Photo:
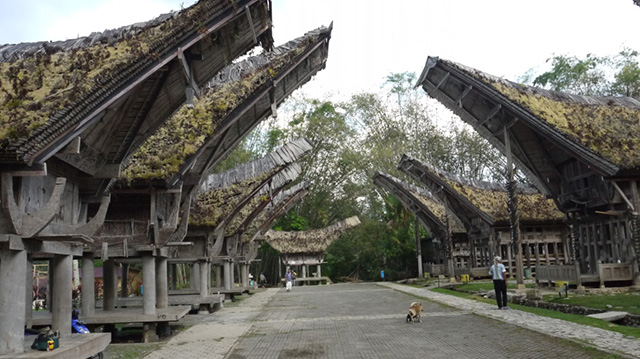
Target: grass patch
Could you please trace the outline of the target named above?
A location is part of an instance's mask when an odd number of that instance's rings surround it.
[[[158,349],[163,345],[160,343],[140,343],[136,344],[109,344],[103,353],[106,358],[115,359],[136,359],[141,358]]]
[[[640,328],[623,326],[597,319],[579,315],[569,314],[551,310],[524,306],[512,303],[509,303],[509,307],[526,312],[538,315],[567,321],[583,325],[586,325],[620,333],[635,338],[640,338]],[[440,293],[491,304],[495,304],[495,300],[483,298],[472,294],[441,288],[433,288],[432,291]]]
[[[494,290],[493,282],[469,282],[457,285],[456,284],[456,289],[462,291],[490,291]],[[537,285],[534,283],[525,283],[525,288],[533,288]],[[509,282],[508,280],[508,284],[507,288],[515,288],[516,284],[515,282]]]
[[[599,309],[608,310],[622,311],[634,314],[640,314],[640,292],[631,292],[627,293],[595,294],[570,294],[569,298],[561,298],[555,295],[546,295],[542,298],[548,302],[567,304]],[[612,307],[608,309],[607,304]]]

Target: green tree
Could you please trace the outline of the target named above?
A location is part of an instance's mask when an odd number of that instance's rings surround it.
[[[589,54],[584,58],[579,58],[575,56],[557,55],[547,60],[551,65],[551,69],[537,76],[531,70],[519,80],[528,84],[531,77],[535,79],[531,82],[535,86],[540,86],[551,90],[583,95],[624,96],[636,97],[640,96],[640,80],[639,53],[635,50],[624,48],[615,56],[597,56]]]
[[[348,101],[342,102],[294,97],[281,110],[277,122],[273,121],[268,128],[260,130],[260,144],[250,148],[272,149],[293,139],[304,137],[313,145],[312,152],[301,161],[303,173],[300,179],[310,183],[310,192],[301,203],[295,206],[286,217],[276,222],[275,229],[292,230],[321,228],[347,217],[358,215],[362,224],[346,233],[330,247],[325,258],[327,265],[325,272],[333,278],[379,279],[380,270],[384,270],[388,279],[417,275],[413,215],[402,207],[401,203],[373,184],[371,177],[378,171],[407,179],[397,168],[401,155],[407,153],[433,164],[447,171],[476,179],[491,179],[502,174],[492,169],[503,167],[501,157],[488,143],[458,119],[452,118],[448,127],[438,123],[437,119],[442,117],[441,105],[413,86],[416,77],[413,73],[389,74],[379,92],[365,92],[354,95]],[[270,255],[265,249],[260,255]]]

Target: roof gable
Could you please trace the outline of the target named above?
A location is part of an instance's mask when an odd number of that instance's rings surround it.
[[[581,96],[547,90],[535,87],[514,83],[447,60],[439,60],[488,86],[514,105],[526,111],[538,125],[546,125],[563,136],[566,140],[579,144],[601,158],[620,168],[633,168],[640,167],[640,103],[637,99],[626,97]]]
[[[238,56],[254,45],[256,33],[261,40],[270,27],[270,19],[265,0],[240,0],[241,3],[231,4],[223,0],[203,0],[181,12],[162,17],[158,20],[67,42],[7,45],[0,48],[0,55],[6,62],[0,62],[0,162],[44,162],[63,146],[100,118],[123,112],[122,116],[139,116],[138,122],[142,121],[149,111],[153,112],[149,125],[157,126],[184,101],[184,81],[175,82],[178,66],[169,66],[192,47],[203,53],[220,46],[206,41],[217,37],[219,42],[226,41],[218,32],[234,27],[239,37],[237,44],[225,45],[229,53],[222,51],[201,61],[191,61],[193,72],[192,79],[200,86],[223,66],[220,58]],[[135,94],[144,97],[148,91],[152,94],[157,91],[171,89],[171,100],[163,99],[162,103],[152,102],[149,106],[139,109],[133,106],[139,113],[127,113],[131,104],[126,102]],[[118,153],[117,164],[127,153]],[[141,124],[136,123],[132,128],[139,131]],[[238,5],[247,12],[238,10]]]
[[[270,230],[266,232],[265,237],[266,241],[275,249],[282,254],[286,254],[303,253],[307,254],[312,253],[320,253],[326,251],[329,245],[337,239],[347,230],[360,224],[359,218],[354,216],[321,229],[295,232],[277,231]]]

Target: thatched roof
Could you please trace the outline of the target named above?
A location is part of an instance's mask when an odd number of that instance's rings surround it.
[[[258,214],[249,224],[243,233],[241,238],[243,243],[252,241],[262,237],[265,232],[270,229],[276,220],[280,217],[286,214],[289,209],[305,197],[308,192],[307,188],[309,184],[305,182],[301,182],[277,194],[267,206],[262,210]]]
[[[427,190],[411,184],[388,174],[378,173],[374,177],[374,183],[388,190],[392,193],[402,202],[404,207],[413,212],[422,221],[429,223],[423,223],[433,230],[437,230],[432,226],[436,226],[440,228],[440,233],[446,233],[446,225],[448,221],[452,233],[467,233],[462,222],[451,210],[447,209],[441,201],[437,199]]]
[[[430,57],[419,81],[428,92],[456,112],[460,112],[463,119],[471,124],[491,141],[493,137],[501,137],[500,129],[496,127],[491,128],[492,117],[501,118],[504,125],[513,124],[514,120],[520,121],[541,137],[541,141],[549,141],[563,151],[598,169],[602,173],[613,175],[620,169],[640,169],[640,100],[628,97],[582,96],[546,90],[509,81],[451,61]],[[528,154],[519,156],[525,166],[535,170],[533,160],[525,158],[534,156],[530,149]],[[486,99],[497,105],[495,113],[481,107],[480,99]],[[462,89],[465,96],[454,94],[454,87],[446,86],[455,86]],[[527,146],[523,144],[523,151],[528,152]],[[440,75],[447,73],[451,74],[445,78]],[[436,76],[437,68],[442,72]],[[466,99],[466,105],[461,105]],[[489,129],[484,131],[483,126]]]
[[[439,174],[447,181],[452,188],[470,201],[473,205],[493,218],[495,222],[509,222],[509,215],[507,206],[508,198],[508,194],[504,185],[496,183],[467,180],[463,178],[449,177],[443,173]],[[552,199],[548,199],[532,187],[520,187],[520,192],[518,196],[518,209],[521,222],[555,222],[564,220],[564,214],[557,207]]]
[[[274,196],[283,191],[285,187],[291,183],[302,173],[302,169],[299,164],[293,163],[285,168],[274,176],[273,180],[268,185],[261,188],[259,192],[248,198],[248,200],[239,207],[234,209],[235,213],[230,216],[225,216],[225,235],[231,235],[241,233],[246,230],[248,223],[270,204]]]
[[[476,212],[481,213],[481,217],[485,218],[495,223],[508,223],[509,217],[507,205],[508,194],[504,184],[490,182],[471,180],[447,173],[432,166],[427,165],[405,155],[402,160],[400,168],[415,177],[416,173],[407,168],[403,163],[413,162],[420,165],[421,172],[419,177],[431,180],[432,186],[436,186],[438,191],[442,191],[451,198],[450,202],[456,201]],[[556,222],[564,220],[564,214],[560,211],[552,200],[547,198],[533,187],[518,184],[518,208],[521,222]]]
[[[235,110],[239,106],[255,92],[272,82],[277,75],[286,67],[297,61],[300,56],[315,45],[319,38],[326,35],[331,30],[322,27],[263,54],[251,57],[237,64],[229,65],[208,83],[201,98],[195,102],[194,107],[184,106],[152,136],[147,141],[134,156],[132,161],[123,173],[123,178],[129,181],[137,179],[147,180],[152,179],[168,180],[182,170],[187,160],[197,155],[205,143],[223,131],[217,126],[225,121],[226,117],[235,115]]]
[[[189,223],[195,225],[217,226],[223,219],[239,221],[247,215],[246,211],[252,212],[260,203],[271,200],[273,190],[280,188],[295,179],[302,170],[295,162],[311,150],[311,146],[303,139],[299,139],[283,146],[262,158],[247,163],[225,172],[209,175],[202,187],[203,192],[198,195],[193,209],[190,214]]]
[[[481,72],[461,65],[455,64],[462,70],[467,72],[492,87],[513,102],[524,108],[538,119],[553,127],[569,140],[579,143],[588,148],[603,158],[622,168],[636,167],[640,166],[640,100],[628,97],[616,97],[582,96],[546,90],[535,87],[522,85]]]
[[[224,0],[201,0],[196,4],[179,12],[163,15],[154,20],[67,41],[6,45],[0,46],[0,163],[43,161],[50,157],[62,146],[81,134],[83,129],[102,119],[128,115],[127,105],[143,119],[152,108],[156,109],[154,121],[161,121],[184,101],[184,76],[180,67],[167,65],[178,61],[178,57],[205,38],[220,36],[219,42],[230,40],[217,31],[232,31],[225,26],[234,24],[238,43],[228,47],[227,61],[249,50],[255,43],[255,33],[260,37],[271,25],[265,1],[245,0],[232,4]],[[219,54],[210,56],[194,66],[193,85],[201,85],[223,67]],[[156,93],[162,101],[138,108],[128,102],[125,106],[117,100],[125,99],[133,93],[144,97]],[[127,152],[116,153],[118,162]],[[204,48],[198,50],[205,58],[208,54]],[[245,5],[250,7],[247,15],[242,11]],[[121,105],[125,112],[115,111]],[[141,124],[137,123],[131,127],[138,129]],[[220,44],[213,44],[210,48],[218,48]],[[172,96],[171,101],[165,97],[168,93]]]
[[[201,187],[200,191],[205,192],[225,188],[230,186],[250,179],[261,173],[265,173],[275,168],[291,163],[295,162],[308,153],[313,148],[306,139],[301,138],[290,142],[263,157],[263,158],[245,163],[225,172],[212,174],[207,177]]]
[[[314,253],[321,253],[325,251],[331,243],[337,239],[347,230],[360,224],[359,218],[354,216],[321,229],[295,232],[277,231],[270,230],[265,233],[265,240],[276,250],[282,254],[305,253],[305,254]]]

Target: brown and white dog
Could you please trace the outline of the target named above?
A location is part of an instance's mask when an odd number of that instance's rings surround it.
[[[418,302],[412,302],[409,309],[409,313],[407,314],[406,321],[408,323],[412,323],[416,321],[421,322],[422,303]]]

